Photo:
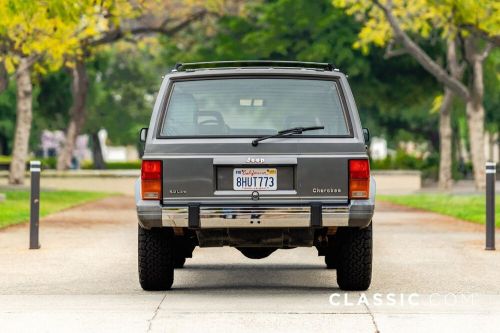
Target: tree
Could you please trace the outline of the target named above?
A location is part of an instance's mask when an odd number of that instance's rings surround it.
[[[78,52],[74,60],[75,66],[71,67],[73,104],[70,110],[70,120],[66,132],[66,138],[64,146],[58,158],[57,169],[62,170],[67,169],[70,165],[76,139],[81,132],[85,124],[86,112],[86,103],[89,86],[88,75],[86,71],[85,62],[105,46],[121,40],[131,41],[135,37],[142,37],[148,34],[160,34],[168,36],[172,36],[189,26],[192,22],[202,19],[211,10],[218,6],[220,1],[185,1],[171,2],[145,1],[134,4],[127,0],[116,0],[114,1],[103,1],[97,9],[95,3],[88,7],[82,19],[86,24],[85,29],[78,28],[74,35],[78,38]]]
[[[92,142],[96,141],[98,131],[103,128],[107,130],[111,143],[115,145],[138,145],[138,133],[140,128],[148,126],[152,107],[154,102],[154,96],[161,81],[160,73],[164,73],[168,67],[164,58],[155,56],[148,46],[131,49],[123,44],[116,44],[107,50],[96,55],[92,61],[87,64],[90,84],[86,107],[86,124],[83,131],[92,135]],[[99,150],[100,146],[92,144],[94,164],[94,168],[105,168],[105,163]],[[156,44],[149,47],[156,49]],[[125,48],[129,52],[123,52]]]
[[[423,114],[421,109],[430,109],[435,92],[438,87],[434,79],[409,57],[398,57],[385,61],[383,50],[375,49],[370,54],[364,54],[358,49],[353,49],[361,24],[343,10],[332,6],[330,0],[313,1],[303,0],[275,0],[248,4],[244,10],[247,15],[226,15],[219,20],[209,34],[194,27],[184,31],[178,35],[178,40],[162,39],[163,46],[161,59],[181,59],[187,61],[232,60],[236,59],[293,60],[330,62],[347,74],[357,102],[363,124],[369,127],[373,135],[385,137],[391,146],[395,146],[399,141],[411,139],[420,142],[429,142],[432,149],[439,149],[432,143],[437,142],[437,114]],[[441,52],[440,46],[425,45],[433,54]]]
[[[26,159],[28,155],[28,146],[32,120],[32,82],[31,73],[33,68],[40,73],[44,73],[48,70],[54,70],[62,65],[64,56],[74,47],[75,39],[71,37],[71,33],[78,22],[74,20],[76,7],[62,0],[56,0],[44,3],[34,0],[19,1],[9,0],[0,0],[0,49],[0,93],[7,85],[9,74],[14,74],[17,88],[16,97],[16,125],[12,159],[9,176],[9,184],[23,184]]]
[[[445,86],[443,98],[442,97],[439,113],[440,113],[439,126],[440,148],[439,175],[439,189],[448,190],[452,187],[453,178],[452,177],[452,163],[453,159],[452,152],[452,124],[451,117],[454,93],[451,89]],[[464,66],[459,64],[459,61],[457,57],[456,42],[453,38],[447,41],[446,55],[449,73],[455,79],[460,80],[463,74]]]
[[[461,0],[457,1],[447,0],[438,2],[427,0],[409,2],[401,0],[391,1],[367,0],[363,1],[345,0],[334,0],[335,5],[348,8],[350,14],[364,15],[364,25],[359,34],[359,39],[356,45],[367,51],[370,44],[384,46],[393,43],[400,45],[406,54],[410,55],[426,70],[431,74],[450,91],[465,102],[470,138],[471,154],[474,170],[474,176],[477,188],[484,188],[485,184],[484,164],[485,160],[484,149],[484,120],[485,114],[483,102],[484,95],[483,72],[483,64],[493,47],[500,45],[500,23],[498,19],[500,15],[500,7],[492,0],[478,2]],[[415,35],[427,38],[433,33],[438,34],[445,40],[451,40],[458,39],[462,50],[461,55],[467,65],[467,77],[461,80],[443,67],[440,63],[433,59],[429,55],[417,42]]]
[[[131,52],[125,53],[121,52],[122,47],[117,45],[104,52],[100,53],[88,66],[89,76],[94,83],[90,87],[88,102],[88,118],[86,130],[105,127],[114,144],[121,145],[136,144],[139,130],[149,123],[151,110],[154,103],[154,96],[162,79],[161,73],[167,69],[167,65],[156,63],[157,58],[148,50],[142,50],[136,49]],[[140,78],[140,80],[130,80],[130,78]],[[96,83],[95,77],[100,77]]]

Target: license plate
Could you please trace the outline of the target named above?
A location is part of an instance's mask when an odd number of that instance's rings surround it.
[[[277,169],[273,168],[235,168],[233,172],[233,189],[238,191],[247,190],[256,190],[260,191],[269,190],[277,190]]]

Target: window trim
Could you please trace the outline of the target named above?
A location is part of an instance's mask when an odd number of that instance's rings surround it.
[[[156,129],[156,139],[217,139],[240,138],[257,138],[263,135],[200,135],[172,136],[162,135],[162,131],[166,120],[166,116],[175,83],[189,81],[213,80],[236,79],[253,79],[257,78],[280,79],[291,79],[310,80],[333,81],[340,97],[341,106],[349,133],[342,135],[299,135],[293,134],[286,137],[301,138],[354,138],[354,132],[350,114],[346,97],[342,88],[339,77],[315,77],[296,75],[253,74],[249,75],[234,74],[232,75],[227,75],[204,77],[197,76],[195,77],[173,77],[169,78],[169,83],[160,108],[160,114]]]

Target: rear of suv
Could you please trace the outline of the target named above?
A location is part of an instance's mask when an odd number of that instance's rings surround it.
[[[291,249],[297,247],[316,247],[320,256],[324,256],[326,267],[337,271],[337,284],[343,290],[367,290],[371,281],[372,259],[372,219],[375,203],[375,182],[371,176],[366,144],[369,133],[362,128],[354,100],[345,75],[329,64],[317,63],[248,61],[178,64],[164,79],[155,104],[149,128],[141,130],[141,139],[145,144],[141,175],[136,184],[136,203],[139,222],[139,279],[144,290],[164,290],[172,288],[175,268],[182,268],[187,258],[191,258],[195,247],[235,247],[246,257],[257,259],[266,257],[279,249]]]

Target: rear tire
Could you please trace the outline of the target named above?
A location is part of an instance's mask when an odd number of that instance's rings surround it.
[[[327,253],[325,256],[325,263],[327,267],[327,269],[336,269],[337,267],[337,257],[336,259],[337,254],[333,253]],[[333,251],[329,249],[329,251],[333,252]]]
[[[181,256],[177,255],[174,258],[174,268],[180,269],[178,268],[183,268],[186,261],[186,259],[182,254]]]
[[[142,288],[149,291],[158,290],[166,290],[170,289],[173,283],[174,275],[173,234],[172,230],[168,228],[153,228],[149,230],[139,226],[138,235],[138,257],[139,279]]]
[[[372,267],[372,222],[367,228],[339,228],[337,235],[338,246],[337,269],[337,282],[341,290],[359,291],[368,289],[371,283]]]

